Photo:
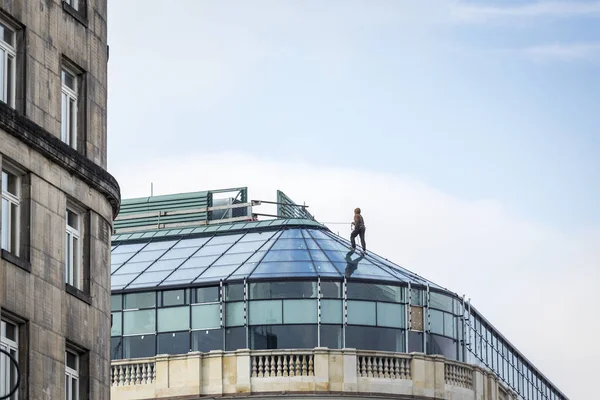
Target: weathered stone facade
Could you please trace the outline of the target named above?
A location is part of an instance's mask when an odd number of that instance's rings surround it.
[[[78,0],[75,8],[62,0],[0,0],[0,22],[14,31],[16,59],[14,66],[15,94],[13,104],[0,103],[0,166],[16,175],[19,183],[18,210],[11,218],[18,218],[18,228],[13,228],[18,246],[10,251],[4,248],[0,262],[0,308],[2,319],[18,327],[18,358],[21,371],[19,399],[65,399],[65,353],[67,349],[79,356],[78,383],[80,399],[109,399],[110,345],[110,234],[113,218],[117,214],[120,201],[118,183],[106,170],[107,49],[107,0]],[[70,145],[61,140],[62,118],[61,98],[62,92],[61,70],[67,66],[77,77],[76,144]],[[78,213],[78,251],[67,250],[67,206]],[[69,254],[78,261],[79,275],[68,285],[66,262]]]

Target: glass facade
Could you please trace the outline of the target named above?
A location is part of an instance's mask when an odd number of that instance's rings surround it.
[[[439,354],[451,359],[472,363],[491,369],[523,399],[563,399],[555,387],[547,380],[477,312],[452,293],[374,254],[359,255],[350,251],[349,243],[328,231],[312,227],[286,228],[276,230],[236,232],[205,237],[171,237],[140,242],[123,241],[114,243],[111,262],[113,323],[111,333],[111,355],[113,359],[147,357],[159,354],[184,354],[190,351],[206,352],[212,350],[309,348],[320,347]]]

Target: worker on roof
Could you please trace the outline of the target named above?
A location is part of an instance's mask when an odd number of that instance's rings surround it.
[[[364,253],[366,253],[365,232],[366,228],[364,222],[364,220],[361,214],[361,209],[357,207],[354,211],[354,219],[351,225],[353,230],[351,234],[351,243],[352,249],[356,249],[356,244],[355,240],[356,236],[360,236],[361,245]]]

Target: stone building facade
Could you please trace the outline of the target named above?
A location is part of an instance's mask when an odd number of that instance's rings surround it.
[[[2,244],[0,264],[0,313],[2,321],[0,347],[18,359],[21,380],[13,399],[108,399],[110,395],[109,375],[110,367],[110,235],[113,219],[119,209],[120,191],[116,180],[106,171],[107,153],[106,117],[108,48],[107,43],[107,0],[0,0],[0,150],[2,210],[0,221]],[[16,383],[15,368],[11,367],[7,357],[0,355],[0,398]]]

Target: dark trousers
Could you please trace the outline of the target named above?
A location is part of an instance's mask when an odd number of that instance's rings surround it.
[[[363,227],[362,228],[356,229],[351,233],[351,238],[350,236],[351,241],[351,245],[353,249],[357,246],[355,240],[356,236],[360,236],[361,246],[362,244],[363,251],[366,251],[365,234],[366,229],[367,228]]]

